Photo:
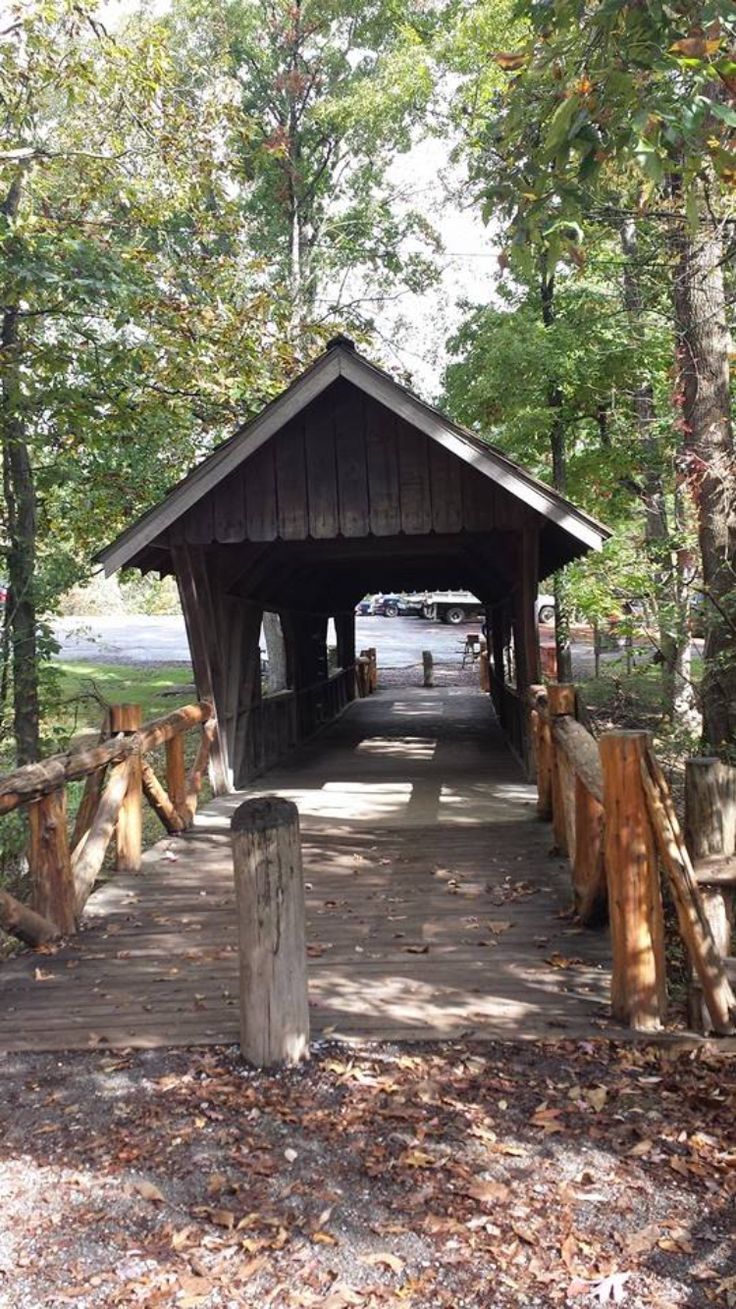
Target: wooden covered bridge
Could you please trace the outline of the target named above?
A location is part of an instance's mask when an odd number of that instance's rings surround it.
[[[55,918],[41,891],[66,867],[79,913],[117,823],[118,871],[87,900],[82,931],[38,967],[37,956],[21,956],[0,966],[0,1050],[229,1041],[237,1037],[238,950],[229,819],[245,793],[275,792],[298,803],[303,843],[312,1030],[358,1037],[436,1037],[467,1033],[514,1037],[598,1032],[610,1022],[611,940],[571,919],[570,853],[577,904],[623,871],[625,892],[615,898],[613,1014],[637,1026],[658,1025],[664,1012],[664,962],[654,829],[661,778],[652,772],[653,808],[647,817],[642,778],[647,742],[619,741],[610,756],[611,818],[603,818],[605,796],[598,747],[575,720],[573,688],[549,687],[549,708],[531,712],[527,690],[540,679],[535,604],[539,580],[605,540],[607,530],[496,450],[423,403],[339,336],[306,373],[100,554],[108,573],[126,565],[177,577],[201,704],[88,753],[35,765],[21,783],[31,805],[36,906]],[[470,588],[487,606],[493,704],[479,688],[388,688],[356,703],[354,605],[368,590]],[[192,821],[200,763],[183,787],[179,731],[208,716],[214,798]],[[265,610],[280,615],[287,656],[287,689],[271,696],[262,690],[258,636]],[[142,788],[173,835],[132,860],[129,849]],[[67,848],[59,787],[85,774],[89,788]],[[143,757],[162,741],[172,753],[168,797]],[[701,960],[716,956],[690,889],[687,910]],[[539,800],[521,767],[536,722]],[[731,998],[720,969],[712,1011],[727,1031]],[[0,814],[20,801],[18,777],[0,781]],[[337,633],[337,667],[328,668],[327,625],[331,616]],[[554,839],[537,816],[554,817]],[[626,796],[625,824],[616,806]]]
[[[539,648],[534,605],[540,579],[605,541],[608,530],[499,452],[430,407],[358,353],[349,338],[336,337],[312,367],[98,556],[108,572],[130,566],[176,577],[184,611],[198,692],[216,706],[218,730],[212,776],[218,794],[242,786],[343,710],[354,694],[355,604],[368,591],[468,588],[487,605],[495,699],[503,723],[521,754],[522,715],[505,691],[505,647],[513,642],[516,694],[539,681]],[[259,635],[264,610],[279,614],[287,653],[288,692],[264,699],[260,683]],[[328,672],[327,618],[335,619],[338,672]]]

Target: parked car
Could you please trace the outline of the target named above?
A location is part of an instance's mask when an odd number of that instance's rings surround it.
[[[370,611],[372,615],[378,615],[388,617],[396,617],[399,613],[399,609],[401,597],[395,593],[381,594],[374,597]]]
[[[366,595],[355,607],[355,614],[358,616],[366,616],[371,614],[374,597],[370,595]]]
[[[399,612],[400,616],[422,616],[425,599],[425,593],[421,592],[413,592],[399,597]]]

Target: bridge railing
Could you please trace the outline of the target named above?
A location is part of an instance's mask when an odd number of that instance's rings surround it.
[[[74,932],[85,904],[101,872],[110,841],[116,835],[116,869],[134,871],[140,870],[142,846],[142,801],[145,797],[169,833],[180,833],[192,824],[215,732],[212,704],[199,702],[142,725],[140,705],[111,705],[96,746],[69,751],[21,768],[0,779],[0,816],[27,805],[29,817],[28,865],[31,889],[30,906],[0,890],[0,927],[34,946]],[[67,819],[67,784],[84,779],[84,789],[72,827]],[[201,740],[191,768],[185,769],[184,734],[200,726]],[[166,752],[166,785],[161,784],[147,755],[162,744]]]
[[[612,1015],[632,1027],[643,1030],[658,1029],[666,1019],[667,989],[663,904],[659,868],[663,868],[695,982],[715,1032],[722,1035],[733,1033],[736,1003],[728,978],[729,964],[723,944],[715,938],[666,779],[652,748],[651,737],[647,731],[606,731],[597,740],[579,720],[576,687],[565,684],[531,687],[528,697],[529,729],[537,785],[539,818],[552,821],[555,851],[569,857],[575,909],[581,920],[589,926],[610,924],[612,955]]]

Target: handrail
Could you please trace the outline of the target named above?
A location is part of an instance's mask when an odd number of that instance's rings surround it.
[[[23,767],[0,779],[0,816],[29,804],[30,836],[28,859],[32,890],[32,907],[27,906],[5,891],[0,898],[0,927],[34,946],[75,931],[86,901],[100,873],[112,835],[117,830],[118,852],[117,867],[136,872],[141,866],[141,808],[144,795],[169,832],[180,833],[192,824],[215,733],[213,705],[203,700],[141,726],[139,706],[110,706],[111,721],[123,730],[92,748],[69,751]],[[67,825],[66,784],[83,778],[87,780],[71,837]],[[201,724],[202,737],[193,766],[186,772],[183,748],[183,734]],[[165,743],[167,787],[162,786],[144,755]]]
[[[577,718],[577,691],[570,683],[531,687],[527,699],[536,766],[539,817],[552,820],[556,852],[568,855],[571,864],[575,910],[586,926],[598,925],[610,917],[612,952],[612,1009],[615,1016],[640,1029],[658,1028],[664,1018],[666,1003],[664,932],[657,852],[670,880],[681,932],[714,1030],[721,1035],[734,1031],[734,997],[728,982],[723,958],[706,913],[663,773],[652,751],[649,734],[642,731],[607,731],[597,740]]]
[[[68,782],[80,779],[112,763],[146,753],[175,736],[211,719],[214,712],[209,702],[201,702],[175,711],[146,725],[129,736],[120,735],[93,748],[66,752],[23,767],[0,779],[0,816],[22,805],[37,800]]]

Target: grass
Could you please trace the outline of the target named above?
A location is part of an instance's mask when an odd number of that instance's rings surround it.
[[[160,716],[196,699],[191,668],[185,664],[88,664],[74,663],[56,663],[58,704],[49,727],[58,735],[68,734],[74,737],[99,729],[102,718],[102,701],[108,704],[134,703],[141,706],[143,723]]]
[[[143,722],[165,715],[196,699],[191,668],[186,664],[103,664],[60,662],[53,665],[53,708],[47,713],[43,725],[43,756],[96,740],[100,730],[105,705],[131,703],[141,705]],[[27,891],[21,856],[27,841],[23,812],[3,817],[0,827],[0,884],[25,899]],[[147,849],[165,834],[161,823],[148,805],[143,803],[143,845]],[[67,802],[71,822],[81,800],[84,784],[80,781],[67,785]],[[193,763],[201,736],[197,730],[185,735],[185,757],[187,768]],[[162,747],[148,756],[160,780],[165,778],[165,751]],[[10,771],[13,761],[0,757],[0,772]],[[209,783],[205,777],[200,802],[210,798]],[[112,847],[105,865],[109,871],[113,858]]]

